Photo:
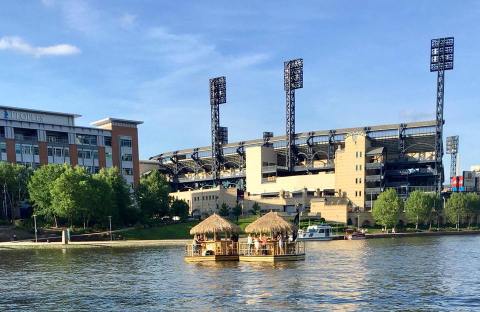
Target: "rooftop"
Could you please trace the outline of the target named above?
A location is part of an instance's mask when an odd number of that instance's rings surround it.
[[[136,125],[143,124],[143,121],[139,121],[133,120],[124,119],[114,118],[109,117],[91,123],[91,125],[99,127],[100,126],[102,126],[106,124],[115,123],[113,122],[120,123],[124,123]]]
[[[59,112],[40,110],[32,109],[19,107],[3,106],[0,105],[0,110],[12,110],[38,114],[45,114],[63,116],[77,118],[82,116],[78,114],[66,113]]]

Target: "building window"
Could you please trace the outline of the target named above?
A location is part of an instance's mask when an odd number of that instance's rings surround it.
[[[132,147],[132,140],[130,139],[121,139],[120,142],[121,147]]]
[[[6,153],[6,143],[4,142],[0,142],[0,152],[2,153]]]
[[[362,181],[362,178],[359,178],[359,182],[361,185]]]
[[[97,137],[94,135],[77,134],[76,137],[76,144],[85,145],[97,145]]]
[[[49,156],[53,156],[53,148],[52,147],[48,147],[47,150],[47,155]]]
[[[362,193],[360,190],[359,192],[359,196],[363,196],[361,195]]]
[[[93,160],[94,159],[98,159],[98,151],[92,151]]]
[[[355,192],[355,196],[356,198],[358,194],[356,190]]]
[[[358,178],[355,179],[355,184],[358,184]]]
[[[133,159],[131,154],[123,154],[122,157],[122,161],[132,161],[132,159]]]
[[[107,136],[105,138],[104,136],[105,146],[109,146],[111,147],[112,142],[112,138]]]
[[[362,157],[362,152],[360,150],[359,155],[359,157]]]
[[[69,148],[64,148],[64,155],[65,157],[69,157]]]
[[[123,168],[122,170],[124,175],[133,175],[133,169],[131,168]]]
[[[356,158],[358,158],[358,150],[356,153]]]

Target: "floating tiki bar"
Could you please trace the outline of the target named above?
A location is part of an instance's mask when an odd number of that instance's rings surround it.
[[[238,261],[238,233],[240,232],[240,228],[236,225],[223,218],[216,214],[213,214],[190,230],[190,234],[195,236],[191,244],[187,244],[185,251],[185,261],[190,262],[213,261]]]
[[[239,247],[239,261],[254,261],[271,262],[284,261],[305,260],[305,247],[304,242],[291,241],[292,236],[297,230],[295,226],[281,217],[277,212],[269,212],[246,227],[245,232],[250,235],[246,243],[242,242]]]

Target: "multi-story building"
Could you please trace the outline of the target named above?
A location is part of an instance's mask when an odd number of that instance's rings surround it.
[[[73,166],[83,166],[90,172],[98,172],[101,168],[118,167],[128,183],[135,185],[139,180],[139,159],[137,126],[143,122],[138,121],[110,118],[103,119],[92,123],[93,127],[85,127],[75,126],[75,119],[81,115],[12,107],[0,106],[0,160],[22,164],[35,168],[44,164],[69,164]]]
[[[259,204],[263,210],[295,211],[299,208],[320,213],[334,221],[346,222],[360,214],[364,220],[370,220],[370,212],[377,197],[385,188],[395,188],[404,199],[413,190],[436,191],[435,181],[438,174],[435,161],[435,120],[411,123],[296,133],[295,146],[296,161],[293,170],[286,170],[286,136],[281,136],[227,144],[223,145],[223,157],[218,186],[213,187],[211,147],[202,147],[163,153],[150,158],[158,162],[159,169],[168,175],[174,192],[170,195],[188,202],[192,213],[211,213],[224,201],[241,203],[248,210],[255,201]]]

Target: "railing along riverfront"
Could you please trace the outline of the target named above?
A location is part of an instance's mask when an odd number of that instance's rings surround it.
[[[268,241],[270,242],[256,244],[254,243],[239,243],[239,256],[268,256],[291,255],[299,255],[305,253],[305,242],[301,241],[299,242],[282,242],[281,244],[277,241]]]
[[[234,242],[230,240],[223,240],[219,241],[200,241],[197,243],[190,243],[185,246],[185,257],[196,257],[217,255],[221,255],[225,256],[232,255],[238,255],[238,242]]]

